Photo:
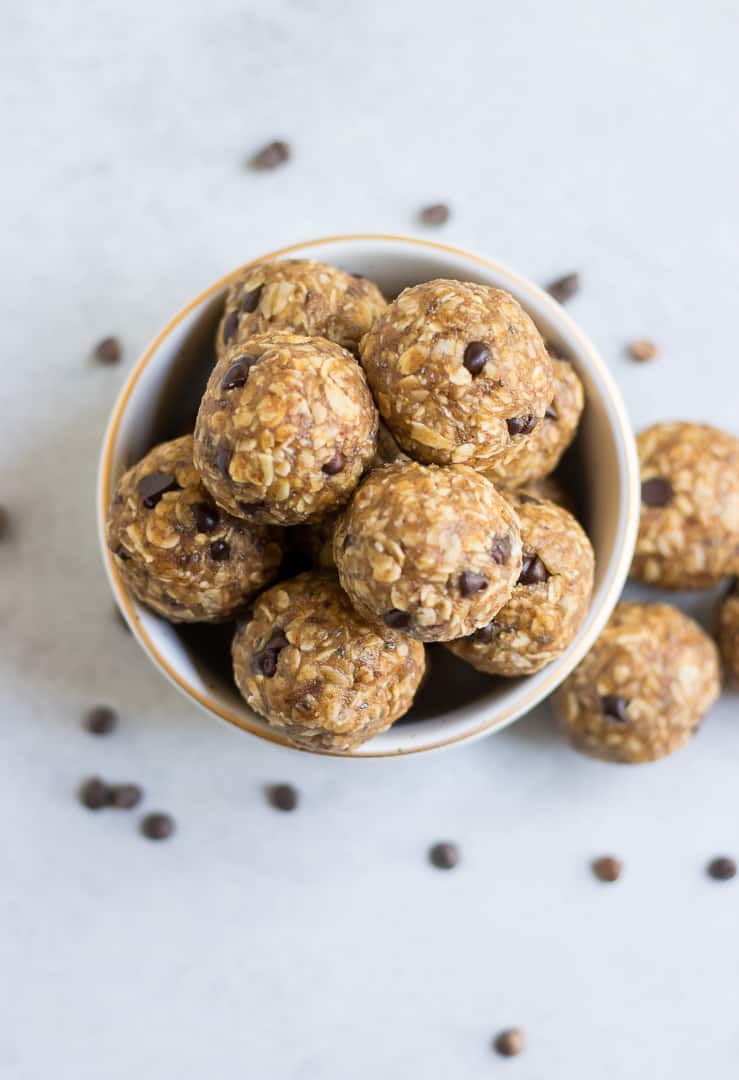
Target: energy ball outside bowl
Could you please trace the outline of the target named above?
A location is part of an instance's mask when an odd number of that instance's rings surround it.
[[[676,589],[707,588],[739,567],[739,440],[710,426],[687,422],[656,424],[642,432],[637,439],[641,473],[641,511],[638,538],[631,573],[634,578],[647,584]]]
[[[217,503],[233,515],[251,521],[288,525],[319,519],[347,501],[376,452],[378,416],[362,370],[348,352],[329,340],[276,331],[248,338],[227,350],[212,370],[199,410],[195,430],[195,462],[203,481]]]
[[[448,648],[479,671],[492,675],[519,676],[532,674],[559,656],[572,642],[587,612],[593,587],[594,559],[592,547],[585,533],[571,514],[550,502],[539,501],[526,494],[505,495],[518,513],[523,547],[523,569],[511,597],[491,622],[467,638],[449,643]]]
[[[337,525],[334,542],[334,556],[342,586],[361,615],[424,641],[442,641],[464,636],[489,622],[510,597],[521,570],[521,537],[516,513],[490,482],[468,466],[441,467],[399,462],[373,470],[358,490]]]
[[[564,683],[557,695],[563,730],[574,748],[588,755],[608,761],[624,763],[652,762],[673,752],[687,742],[718,695],[720,688],[718,653],[715,644],[693,620],[670,605],[621,602],[594,647]]]
[[[283,554],[282,531],[271,527],[247,524],[218,508],[202,484],[193,463],[193,437],[188,435],[159,445],[120,478],[115,489],[106,524],[106,538],[123,581],[139,601],[173,622],[219,621],[233,618],[245,607],[251,596],[277,576]]]
[[[439,279],[405,289],[381,314],[360,343],[360,358],[383,418],[403,450],[417,461],[442,465],[466,463],[481,470],[524,443],[544,417],[554,393],[552,364],[542,339],[532,321],[509,292],[487,286]]]
[[[493,483],[508,488],[516,488],[549,475],[557,466],[563,454],[574,439],[584,405],[584,391],[580,380],[571,364],[565,361],[552,359],[554,375],[554,396],[547,408],[544,416],[527,439],[523,440],[519,446],[514,446],[496,462],[482,471]]]
[[[729,590],[720,603],[718,618],[717,635],[721,656],[726,672],[735,683],[739,683],[739,587],[736,577],[732,582]]]
[[[284,734],[295,746],[345,753],[388,727],[408,710],[426,669],[424,645],[388,627],[369,623],[356,612],[332,574],[311,571],[279,584],[261,594],[254,607],[253,615],[238,628],[232,646],[235,681],[249,706],[266,719],[269,726]]]
[[[353,275],[329,265],[309,260],[285,260],[263,263],[248,267],[238,276],[228,290],[224,311],[216,336],[216,351],[219,359],[229,347],[236,346],[255,334],[280,330],[287,330],[300,335],[325,337],[345,348],[356,351],[360,339],[387,304],[378,287],[369,279]]]

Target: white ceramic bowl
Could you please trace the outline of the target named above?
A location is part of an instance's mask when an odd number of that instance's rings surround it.
[[[586,389],[586,406],[577,440],[567,457],[580,503],[580,515],[594,545],[596,560],[595,586],[589,613],[570,648],[542,671],[526,679],[498,680],[483,676],[438,646],[432,652],[432,674],[413,711],[411,721],[401,722],[353,752],[354,757],[383,757],[430,751],[493,732],[517,719],[552,692],[588,650],[603,627],[619,597],[631,562],[639,514],[638,471],[634,440],[619,393],[600,355],[561,307],[539,288],[486,258],[433,242],[385,235],[354,235],[321,239],[271,252],[254,262],[286,257],[306,257],[330,263],[376,280],[386,295],[392,296],[408,285],[443,276],[502,287],[512,293],[531,315],[545,337],[570,357]],[[136,364],[115,405],[103,443],[99,474],[98,509],[100,540],[105,565],[116,600],[142,648],[174,685],[211,715],[223,719],[237,728],[287,746],[285,738],[271,730],[241,699],[231,679],[227,629],[216,627],[175,627],[138,604],[124,589],[104,539],[104,522],[113,486],[120,474],[159,441],[191,430],[200,396],[213,361],[212,341],[225,290],[239,268],[207,289],[175,315]]]

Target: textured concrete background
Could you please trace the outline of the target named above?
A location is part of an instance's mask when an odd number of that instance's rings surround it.
[[[739,1055],[736,1012],[739,929],[737,882],[718,886],[702,873],[710,855],[739,849],[737,698],[726,697],[690,748],[663,764],[629,770],[587,761],[561,745],[546,708],[488,741],[428,759],[358,764],[294,755],[215,726],[177,696],[115,622],[97,554],[93,502],[96,460],[105,418],[127,369],[170,313],[219,274],[263,250],[320,234],[357,230],[416,232],[415,209],[437,199],[451,201],[454,221],[428,235],[490,254],[538,281],[578,268],[584,287],[570,309],[611,362],[637,427],[660,418],[694,417],[736,430],[735,316],[739,258],[736,47],[739,11],[731,2],[505,4],[496,0],[354,4],[332,0],[101,2],[5,6],[0,44],[3,388],[0,433],[0,501],[13,509],[16,533],[0,551],[0,687],[3,733],[0,952],[0,1075],[12,1080],[318,1078],[518,1076],[523,1079],[736,1077]],[[146,785],[149,807],[171,809],[181,826],[175,840],[158,848],[136,835],[134,814],[88,815],[73,800],[78,779],[93,771]],[[244,157],[275,135],[294,143],[294,162],[269,176],[245,171]],[[80,732],[79,713],[98,699],[121,710],[121,731],[107,741]],[[305,796],[299,814],[279,816],[263,804],[260,785],[279,778],[296,782]],[[509,1023],[526,1028],[530,1049],[513,1063],[493,1057],[488,1040]],[[441,837],[461,843],[464,863],[446,877],[426,866],[425,847]],[[623,856],[628,872],[613,888],[592,881],[587,860],[606,850]],[[106,370],[88,361],[90,345],[112,331],[126,343],[125,364]],[[659,341],[660,359],[640,367],[623,356],[624,341],[643,334]],[[689,608],[707,615],[711,598],[691,598]]]

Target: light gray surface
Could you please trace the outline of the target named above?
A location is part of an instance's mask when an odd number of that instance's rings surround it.
[[[348,4],[344,1],[39,3],[4,7],[0,50],[2,102],[3,367],[0,496],[17,518],[16,536],[0,550],[0,689],[3,726],[0,1076],[13,1080],[310,1078],[481,1077],[733,1079],[737,1071],[738,882],[718,886],[703,877],[708,856],[739,849],[737,698],[726,697],[690,748],[661,765],[630,770],[586,761],[561,745],[545,708],[497,737],[448,754],[386,763],[350,763],[293,755],[212,724],[170,690],[114,620],[96,549],[92,496],[97,450],[107,411],[133,358],[178,306],[224,270],[265,249],[318,234],[357,230],[414,232],[416,207],[443,198],[454,204],[454,222],[428,235],[493,255],[538,281],[576,267],[585,285],[570,309],[612,362],[636,426],[661,418],[696,417],[736,430],[735,309],[739,271],[736,4],[488,2]],[[136,813],[87,814],[73,800],[78,778],[92,772],[145,784],[148,807],[174,811],[180,831],[169,845],[153,846],[136,835]],[[243,171],[243,157],[275,134],[294,142],[295,162],[270,176]],[[99,741],[79,731],[80,710],[99,699],[117,705],[124,718],[118,735]],[[271,779],[292,779],[304,794],[300,813],[280,816],[265,806],[259,787]],[[489,1053],[490,1036],[509,1023],[523,1025],[531,1043],[524,1057],[508,1063]],[[111,331],[126,341],[126,364],[108,371],[88,363],[90,344]],[[446,836],[462,843],[463,863],[444,876],[424,862],[428,843]],[[627,876],[613,888],[592,881],[587,860],[606,850],[626,859]],[[639,367],[623,357],[623,341],[644,333],[660,342],[660,360]],[[707,615],[706,597],[689,604]]]

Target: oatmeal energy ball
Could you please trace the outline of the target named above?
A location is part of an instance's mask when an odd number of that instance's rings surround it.
[[[219,358],[229,346],[237,345],[257,333],[285,330],[304,335],[324,337],[348,349],[356,350],[360,339],[387,304],[377,286],[371,281],[322,263],[306,260],[286,260],[258,264],[247,268],[235,279],[228,292],[224,312],[216,336],[216,350]]]
[[[641,469],[641,515],[632,576],[648,584],[677,589],[706,587],[739,568],[739,439],[714,428],[696,423],[678,422],[654,425],[640,434],[637,440]]]
[[[492,481],[498,485],[508,488],[523,486],[534,480],[548,476],[557,466],[563,454],[574,438],[584,405],[584,396],[582,384],[570,363],[553,358],[552,363],[554,375],[554,396],[547,408],[542,421],[538,423],[528,438],[513,446],[492,465],[481,470]]]
[[[334,542],[334,556],[342,586],[361,615],[424,641],[440,641],[465,636],[489,622],[509,598],[521,571],[521,538],[516,513],[490,482],[467,466],[445,468],[400,462],[373,470],[361,486],[337,526]]]
[[[513,297],[498,288],[447,280],[435,280],[406,289],[381,314],[360,343],[360,357],[381,414],[403,450],[418,461],[443,465],[465,463],[481,470],[526,441],[544,416],[554,393],[552,363],[535,325]]]
[[[424,645],[388,627],[369,623],[356,613],[333,575],[309,572],[275,586],[260,595],[250,619],[241,625],[232,643],[235,681],[249,705],[298,746],[346,752],[384,730],[407,711],[425,671]]]
[[[739,585],[735,578],[728,593],[722,600],[719,610],[717,633],[720,653],[728,675],[739,684]]]
[[[587,656],[564,683],[557,696],[564,731],[574,748],[591,756],[614,762],[633,763],[653,761],[669,754],[686,743],[720,691],[717,648],[697,623],[670,605],[623,602],[618,605],[608,625]]]
[[[173,622],[216,621],[232,618],[244,608],[250,597],[276,577],[283,553],[279,530],[263,526],[250,526],[220,510],[202,485],[193,464],[193,439],[189,435],[158,445],[119,479],[110,507],[106,527],[106,539],[124,583],[139,601]]]
[[[349,352],[322,337],[309,338],[279,330],[245,339],[237,346],[229,348],[215,365],[200,406],[195,429],[195,462],[203,481],[217,503],[234,515],[251,521],[290,525],[317,519],[346,502],[375,453],[378,417],[362,371]]]
[[[511,596],[492,621],[469,637],[448,644],[448,648],[478,670],[492,675],[517,676],[532,674],[560,655],[571,643],[587,611],[593,585],[594,557],[588,537],[570,513],[550,502],[539,501],[526,494],[505,494],[518,514],[523,547],[523,569]]]

